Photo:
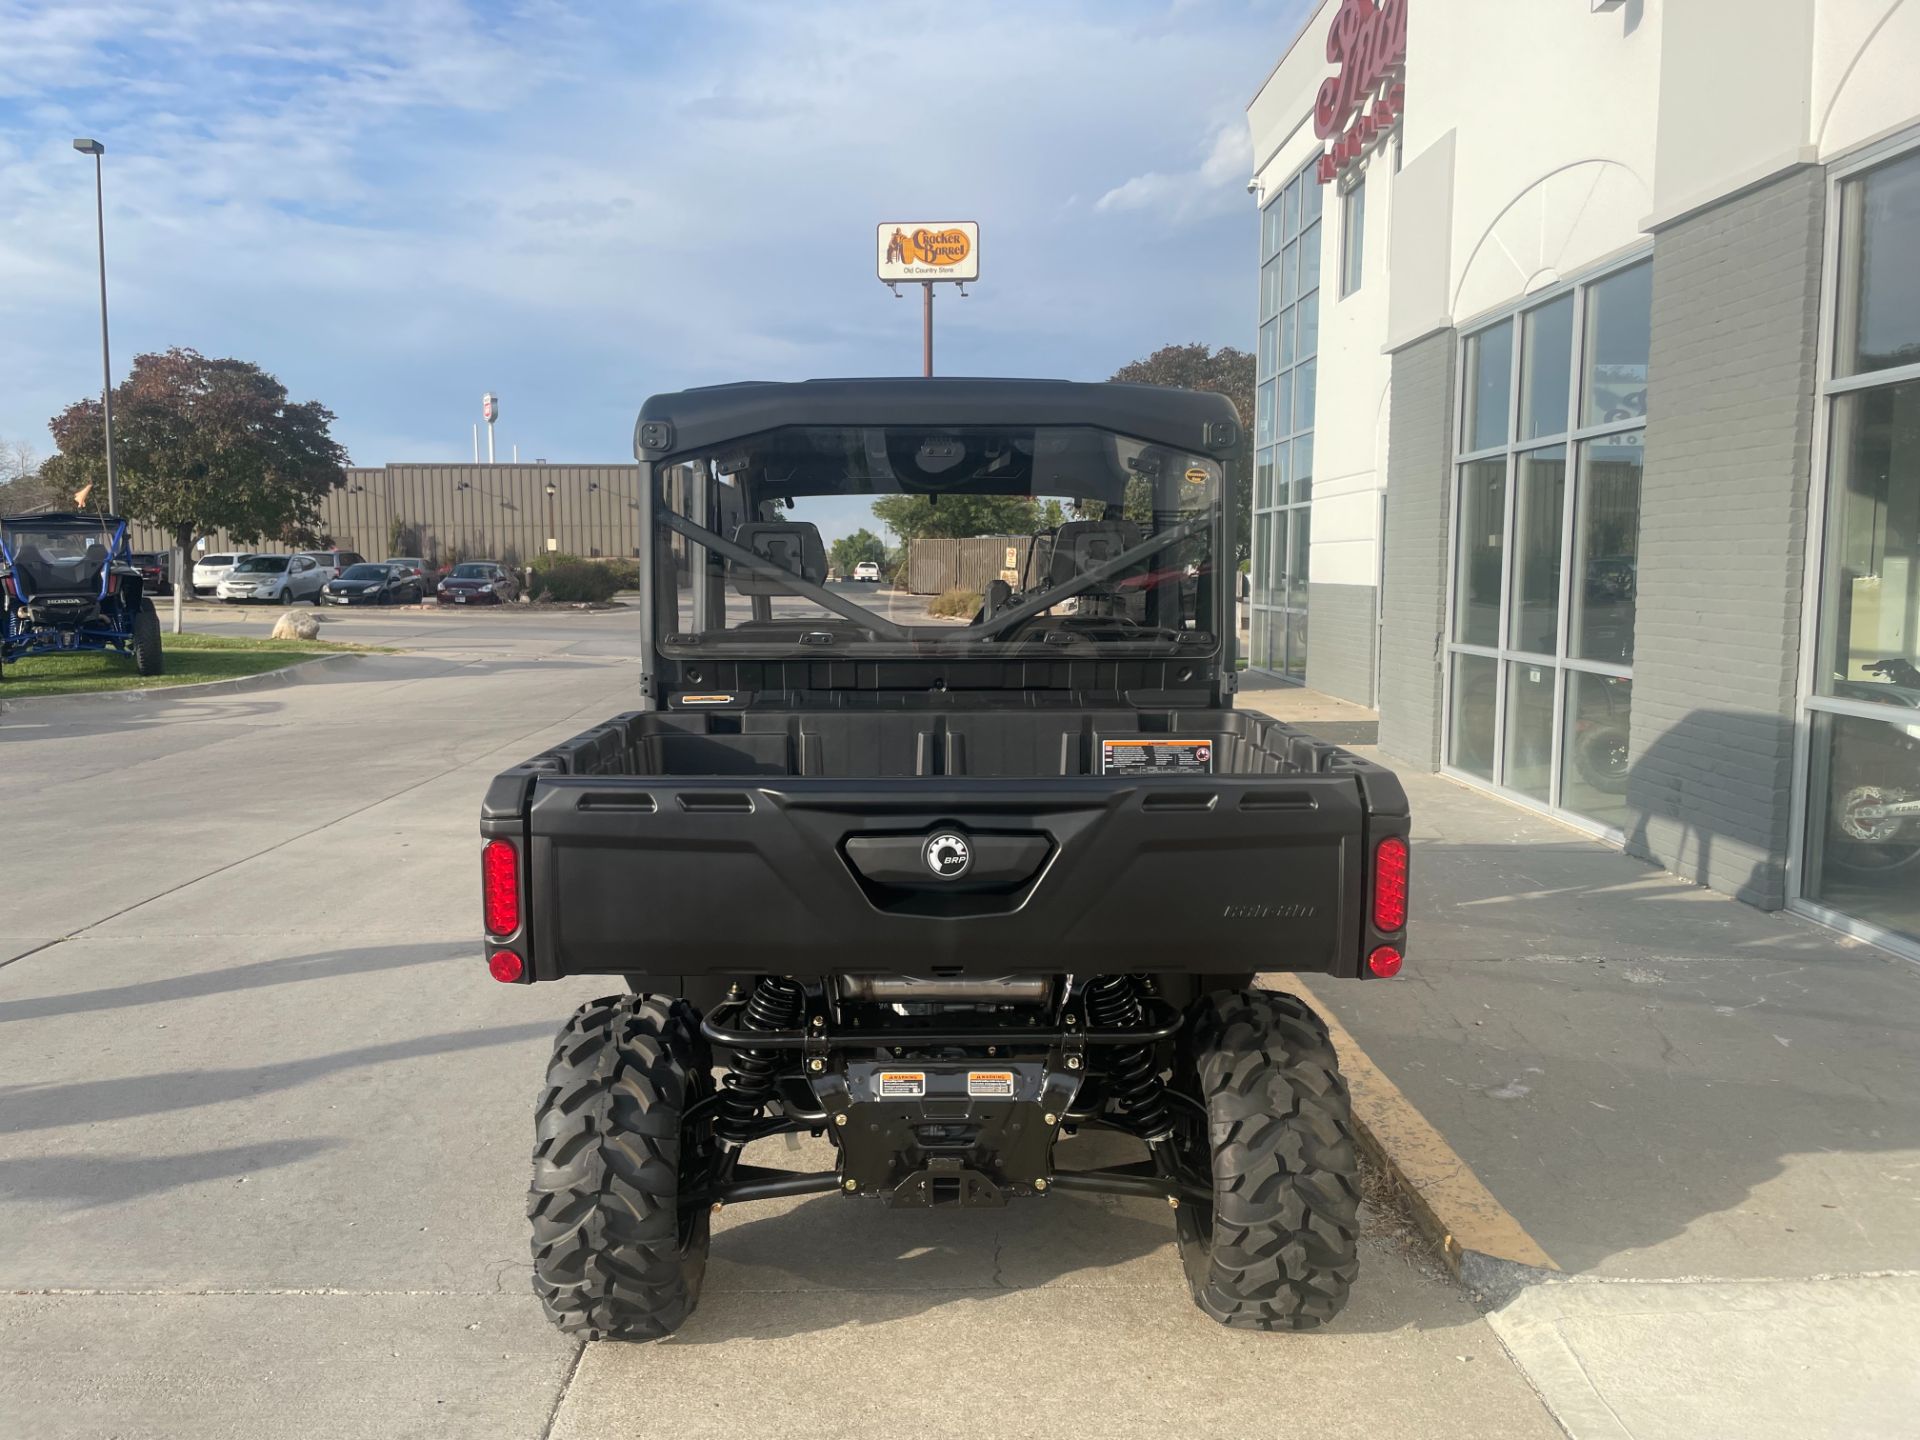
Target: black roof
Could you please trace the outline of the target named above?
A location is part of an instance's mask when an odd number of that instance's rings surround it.
[[[801,382],[744,382],[655,395],[644,402],[635,431],[635,455],[649,461],[786,426],[930,425],[1094,426],[1191,452],[1228,454],[1242,442],[1232,401],[1221,394],[1144,385],[1043,380],[938,377],[809,380]],[[665,423],[665,433],[650,428]]]
[[[38,529],[88,531],[96,531],[103,527],[111,529],[124,523],[121,517],[91,512],[42,512],[0,516],[0,524],[29,524]]]

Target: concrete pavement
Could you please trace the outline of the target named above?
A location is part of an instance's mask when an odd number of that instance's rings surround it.
[[[530,1293],[523,1209],[532,1104],[553,1029],[603,982],[512,989],[486,981],[475,939],[474,819],[479,796],[494,771],[633,702],[637,645],[631,612],[555,617],[407,613],[342,616],[328,634],[403,647],[306,684],[248,694],[63,705],[0,716],[0,815],[7,816],[9,901],[0,922],[0,1436],[473,1436],[1039,1434],[1552,1437],[1556,1427],[1485,1321],[1451,1282],[1409,1256],[1385,1213],[1375,1215],[1352,1308],[1326,1333],[1242,1336],[1207,1323],[1186,1298],[1165,1206],[1067,1195],[997,1213],[900,1215],[831,1196],[737,1208],[719,1217],[705,1301],[684,1333],[655,1347],[578,1346],[549,1328]],[[264,629],[267,611],[222,622]]]
[[[1406,971],[1394,983],[1319,989],[1323,1003],[1567,1276],[1488,1270],[1490,1322],[1575,1439],[1722,1436],[1920,1435],[1920,1373],[1904,1340],[1920,1323],[1920,968],[1784,914],[1769,915],[1679,880],[1561,826],[1437,776],[1404,775],[1415,813],[1413,938]]]

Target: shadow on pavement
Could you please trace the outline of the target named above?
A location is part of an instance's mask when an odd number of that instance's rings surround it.
[[[45,1086],[21,1085],[0,1087],[0,1133],[15,1133],[120,1120],[249,1099],[265,1093],[293,1088],[334,1073],[400,1060],[442,1055],[552,1035],[552,1022],[542,1022],[447,1033],[358,1048],[310,1058],[221,1070],[190,1070]]]
[[[0,1024],[147,1005],[312,980],[366,974],[457,958],[474,953],[471,944],[446,942],[328,951],[256,961],[202,972],[168,975],[162,978],[86,991],[0,1001]]]
[[[297,1163],[337,1147],[341,1141],[322,1138],[277,1141],[176,1155],[99,1154],[0,1158],[0,1199],[23,1202],[63,1202],[67,1210],[89,1209],[213,1180],[252,1175],[278,1166]]]

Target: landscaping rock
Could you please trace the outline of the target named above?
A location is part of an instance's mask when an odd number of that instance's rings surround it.
[[[309,641],[319,638],[319,625],[317,617],[309,612],[288,610],[279,617],[271,633],[271,638],[278,640],[296,640]]]

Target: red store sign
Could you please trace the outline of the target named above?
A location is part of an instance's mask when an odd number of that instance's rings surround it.
[[[1407,0],[1343,0],[1329,30],[1326,51],[1328,61],[1341,69],[1322,84],[1315,103],[1315,132],[1321,139],[1334,142],[1320,160],[1316,178],[1323,184],[1333,181],[1352,163],[1367,153],[1381,135],[1389,132],[1404,110],[1404,72],[1407,43]]]

